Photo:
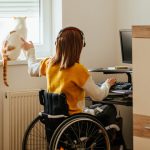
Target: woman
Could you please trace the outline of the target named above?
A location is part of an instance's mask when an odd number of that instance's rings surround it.
[[[34,46],[32,42],[28,42],[23,39],[22,39],[24,43],[22,47],[27,51],[28,67],[28,71],[31,76],[46,76],[47,82],[47,90],[48,92],[57,93],[65,93],[67,100],[67,101],[69,108],[69,114],[71,115],[77,113],[83,112],[83,111],[85,107],[85,93],[89,96],[94,100],[98,100],[100,101],[106,97],[108,95],[110,87],[116,82],[116,79],[112,78],[108,79],[103,83],[101,87],[98,87],[94,82],[87,69],[81,64],[80,63],[80,56],[82,49],[85,45],[85,41],[83,32],[79,29],[75,27],[69,27],[62,29],[59,33],[56,40],[56,53],[54,57],[52,58],[46,58],[42,60],[38,63],[35,56],[35,51]]]

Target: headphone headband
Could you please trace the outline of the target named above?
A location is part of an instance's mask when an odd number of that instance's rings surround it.
[[[86,44],[85,41],[84,33],[79,29],[75,27],[70,27],[72,26],[64,28],[61,30],[60,29],[59,35],[58,33],[57,39],[60,37],[62,33],[68,30],[77,31],[79,32],[82,37],[83,41],[83,46],[84,48]]]

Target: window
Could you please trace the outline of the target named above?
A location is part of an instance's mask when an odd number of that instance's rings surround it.
[[[43,57],[49,55],[50,55],[50,43],[51,39],[50,34],[51,36],[51,31],[50,18],[52,18],[51,15],[51,0],[0,0],[0,34],[1,32],[0,41],[2,43],[8,33],[12,30],[14,26],[13,21],[13,17],[22,16],[26,16],[27,18],[26,20],[28,32],[27,33],[27,40],[33,41],[34,44],[36,49],[36,53],[38,57]]]

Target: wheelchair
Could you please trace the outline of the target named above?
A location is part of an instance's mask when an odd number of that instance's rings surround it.
[[[121,126],[122,118],[120,117],[116,118],[116,110],[114,105],[96,104],[91,106],[88,110],[94,110],[96,115],[92,115],[87,113],[82,113],[71,115],[72,116],[67,115],[67,110],[62,113],[67,107],[64,99],[58,107],[54,103],[58,103],[60,100],[60,96],[53,96],[51,95],[47,97],[47,92],[42,98],[40,95],[40,102],[44,107],[44,112],[40,112],[38,116],[31,122],[26,131],[23,138],[22,146],[22,150],[125,150],[126,148],[124,140],[122,134]],[[113,107],[114,115],[108,111]],[[51,104],[54,104],[54,108],[52,108]],[[106,112],[106,106],[108,110]],[[53,111],[55,112],[53,115]],[[41,95],[41,93],[38,94]],[[61,98],[62,100],[62,95]]]

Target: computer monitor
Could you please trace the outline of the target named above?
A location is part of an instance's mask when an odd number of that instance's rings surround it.
[[[127,63],[131,64],[132,62],[132,31],[129,29],[124,29],[119,31],[120,35],[121,50],[122,57],[122,61],[123,63]]]

